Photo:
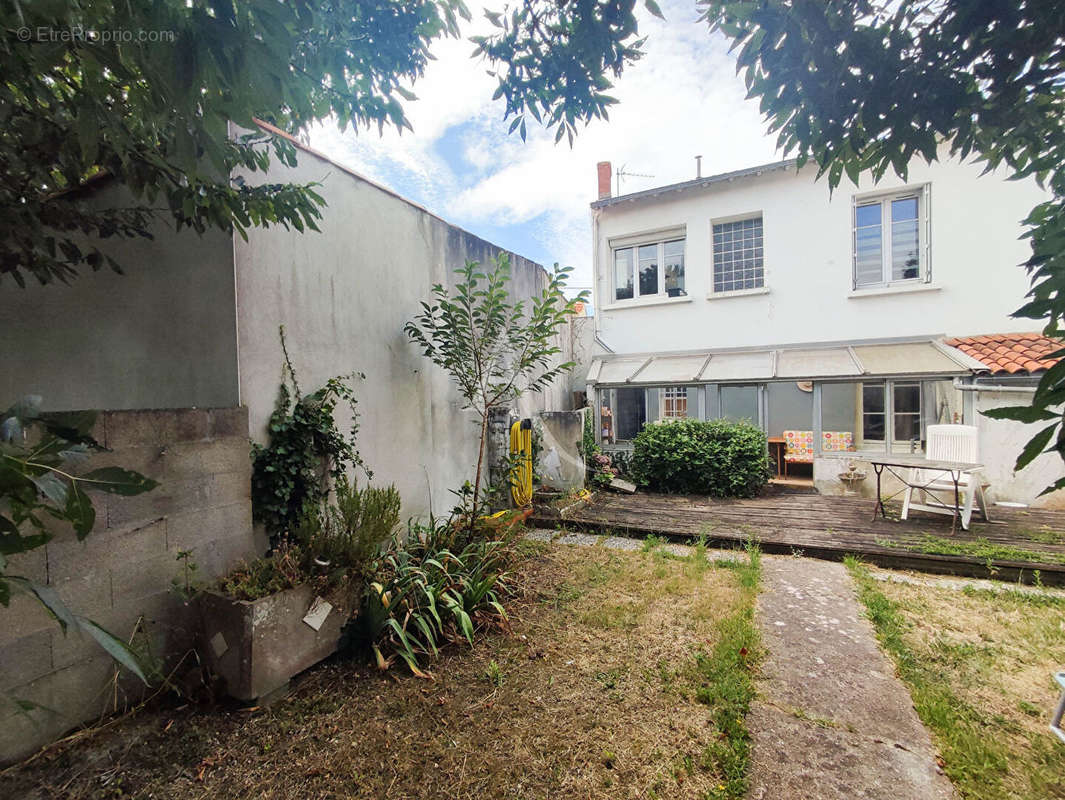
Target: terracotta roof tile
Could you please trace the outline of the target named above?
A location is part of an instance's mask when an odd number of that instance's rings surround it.
[[[985,365],[991,374],[1010,374],[1025,373],[1032,374],[1044,371],[1054,365],[1059,359],[1047,357],[1052,353],[1065,347],[1065,342],[1050,338],[1038,333],[1011,333],[951,338],[946,343]]]

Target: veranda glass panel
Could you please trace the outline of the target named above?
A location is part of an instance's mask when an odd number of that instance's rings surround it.
[[[822,436],[821,451],[867,450],[880,451],[885,450],[884,435],[884,394],[885,388],[883,383],[854,382],[830,383],[821,383],[821,424]]]
[[[813,431],[813,403],[812,382],[769,382],[766,387],[767,409],[767,435],[771,438],[782,438],[784,430],[797,431]]]
[[[737,421],[744,420],[756,425],[760,425],[758,401],[758,387],[754,385],[745,385],[741,386],[721,386],[721,417]]]
[[[616,414],[616,441],[628,441],[635,437],[643,427],[647,419],[646,410],[645,391],[641,388],[622,388],[616,390],[617,403]]]

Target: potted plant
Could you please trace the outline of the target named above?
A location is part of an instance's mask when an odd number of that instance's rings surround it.
[[[210,668],[225,681],[228,694],[242,701],[252,701],[283,690],[292,677],[335,652],[342,629],[355,610],[374,559],[399,522],[400,498],[394,487],[360,489],[342,480],[336,487],[335,504],[306,510],[296,530],[281,540],[268,556],[243,565],[200,596],[201,648]]]

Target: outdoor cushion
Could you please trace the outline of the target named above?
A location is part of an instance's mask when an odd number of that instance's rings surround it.
[[[782,432],[785,442],[785,460],[790,462],[811,463],[814,456],[813,445],[814,435],[812,431],[786,431]],[[851,450],[853,446],[853,433],[848,431],[824,431],[822,435],[822,452],[845,452]]]
[[[784,430],[783,435],[785,442],[785,460],[791,462],[813,462],[813,431],[804,431]]]
[[[826,431],[822,433],[822,452],[845,452],[853,449],[853,435],[851,431],[841,432]]]

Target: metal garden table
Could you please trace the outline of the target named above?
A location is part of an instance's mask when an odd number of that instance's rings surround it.
[[[906,488],[911,488],[927,490],[938,478],[920,483],[913,482],[908,474],[900,474],[899,470],[909,470],[916,469],[945,474],[949,473],[954,489],[954,500],[951,533],[955,531],[960,512],[960,491],[959,484],[962,473],[981,471],[983,464],[931,460],[915,455],[877,455],[862,453],[858,458],[871,464],[876,475],[876,504],[874,508],[873,520],[875,521],[878,512],[886,519],[885,501],[904,493],[906,489],[897,492],[886,498],[882,498],[882,474],[885,469],[904,484]]]

